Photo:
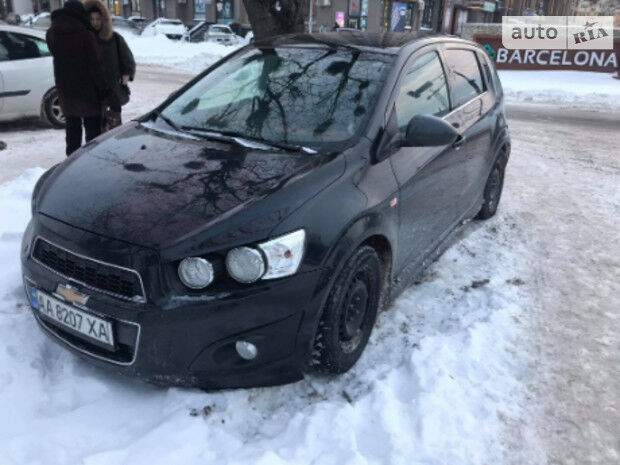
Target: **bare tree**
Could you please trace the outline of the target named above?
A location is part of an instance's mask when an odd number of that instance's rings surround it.
[[[304,20],[308,10],[309,0],[243,0],[244,5],[251,24],[255,39],[258,40],[277,35],[305,32]]]

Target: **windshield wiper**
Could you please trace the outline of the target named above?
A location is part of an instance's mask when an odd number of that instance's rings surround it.
[[[319,152],[308,147],[301,145],[269,140],[260,138],[249,137],[239,132],[224,130],[211,130],[182,125],[181,130],[205,137],[211,137],[216,139],[235,142],[242,146],[267,150],[271,148],[277,148],[289,151],[302,151],[309,154],[315,154]]]

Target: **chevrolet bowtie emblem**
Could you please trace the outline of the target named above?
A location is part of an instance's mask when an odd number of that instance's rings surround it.
[[[74,288],[68,285],[58,284],[56,292],[61,296],[69,303],[75,303],[85,305],[89,297],[89,296],[81,293]]]

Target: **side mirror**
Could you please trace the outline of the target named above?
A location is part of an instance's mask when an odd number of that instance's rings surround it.
[[[413,147],[442,146],[454,143],[459,135],[455,128],[449,123],[437,117],[429,115],[417,115],[412,118],[407,127],[406,134],[402,146]]]

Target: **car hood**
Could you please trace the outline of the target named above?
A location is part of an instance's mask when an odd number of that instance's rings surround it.
[[[343,157],[289,153],[248,148],[231,143],[188,138],[132,123],[89,144],[57,167],[41,187],[36,200],[37,212],[87,231],[150,248],[162,249],[190,240],[194,249],[208,250],[264,239],[274,227],[306,201],[340,176],[344,169]]]

